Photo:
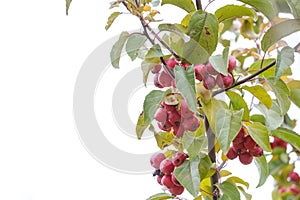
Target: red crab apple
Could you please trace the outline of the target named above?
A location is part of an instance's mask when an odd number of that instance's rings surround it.
[[[154,154],[153,154],[150,159],[150,163],[153,168],[158,169],[160,168],[160,165],[162,161],[166,159],[165,155],[163,153],[159,152],[158,152]]]
[[[170,175],[174,170],[174,166],[171,160],[166,159],[164,160],[160,163],[160,171],[166,175]]]
[[[182,125],[178,125],[180,126],[175,126],[173,127],[174,131],[174,135],[178,138],[181,138],[183,135],[185,130],[184,129]]]
[[[188,107],[187,102],[183,99],[182,98],[180,109],[180,113],[181,117],[185,118],[189,118],[193,116],[194,114]]]
[[[171,58],[165,61],[169,68],[174,69],[177,64],[178,64],[175,58]]]
[[[300,178],[298,173],[293,171],[291,173],[290,171],[289,177],[291,181],[295,182],[299,182]]]
[[[214,88],[216,84],[216,81],[214,77],[210,75],[208,75],[203,81],[203,86],[208,90],[210,90]]]
[[[239,155],[239,159],[242,164],[247,165],[251,163],[253,159],[253,156],[252,156],[247,152],[244,153]]]
[[[169,189],[169,190],[171,194],[176,195],[181,195],[184,191],[184,187],[182,186],[175,186]]]
[[[204,68],[206,67],[202,64],[196,64],[194,67],[195,76],[197,80],[202,81],[204,76],[205,78],[207,74],[207,73]]]
[[[243,128],[241,128],[239,132],[233,141],[233,143],[243,143],[244,141],[244,139],[245,133]]]
[[[299,188],[295,185],[293,185],[287,190],[293,193],[294,195],[298,195],[300,193]]]
[[[183,123],[182,123],[185,130],[192,131],[192,132],[197,130],[200,125],[199,119],[195,116],[192,116],[192,117],[185,119],[184,119]]]
[[[164,175],[162,178],[161,183],[168,188],[171,188],[175,186],[173,182],[172,183],[172,179],[171,175]]]
[[[255,148],[249,150],[250,155],[254,156],[255,157],[259,157],[263,155],[263,149],[261,147],[257,146],[253,147]]]
[[[157,64],[159,65],[154,65],[156,66],[152,67],[151,72],[154,74],[159,73],[159,72],[161,69],[162,68],[161,64]]]
[[[245,148],[249,149],[248,150],[252,149],[257,145],[255,141],[254,141],[250,135],[247,135],[244,140],[244,144]]]
[[[238,154],[242,154],[246,152],[247,152],[247,150],[244,145],[244,143],[237,143],[233,142],[232,144],[234,149],[237,153]]]
[[[154,85],[159,88],[163,88],[163,85],[159,82],[158,77],[159,77],[159,73],[157,73],[154,77]]]
[[[171,175],[172,183],[173,181],[174,185],[179,186],[181,185],[178,181],[173,172]]]
[[[221,88],[227,88],[231,86],[233,82],[233,78],[231,74],[226,75],[228,76],[221,75],[223,74],[218,74],[218,76],[216,78],[216,84]]]
[[[160,129],[168,132],[171,131],[172,125],[169,121],[165,121],[164,123],[160,122],[157,123],[159,128]]]
[[[271,148],[273,149],[277,147],[280,147],[286,150],[287,148],[287,142],[284,141],[280,139],[275,137],[273,142],[271,144]]]
[[[286,192],[287,191],[286,188],[282,187],[279,188],[279,193],[282,194]]]
[[[228,60],[228,72],[231,73],[236,67],[236,58],[234,56],[230,56]]]
[[[162,71],[159,76],[158,79],[160,84],[164,87],[169,87],[172,85],[171,81],[172,83],[172,78],[167,72],[163,71]]]
[[[156,113],[154,117],[154,118],[156,121],[164,123],[168,118],[168,114],[167,110],[163,108],[159,108]]]
[[[186,159],[187,157],[185,153],[181,152],[177,152],[172,158],[172,162],[175,167],[177,167],[181,165]]]
[[[179,126],[181,121],[181,117],[176,110],[172,110],[174,111],[168,112],[168,119],[170,123],[174,126],[174,125]]]
[[[180,65],[185,69],[190,66],[190,64],[185,62]]]
[[[228,159],[232,160],[236,158],[238,155],[234,148],[232,146],[228,151],[226,155]]]
[[[218,73],[213,67],[209,61],[206,65],[207,72],[212,75],[218,75]]]
[[[157,177],[157,181],[160,185],[164,185],[162,183],[162,179],[164,175],[158,175]]]

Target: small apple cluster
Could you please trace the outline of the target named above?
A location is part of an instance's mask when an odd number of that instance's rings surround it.
[[[300,192],[299,187],[295,184],[298,184],[299,186],[300,181],[300,177],[298,173],[294,171],[293,171],[289,173],[288,177],[288,181],[292,183],[292,185],[288,187],[283,187],[282,185],[279,189],[279,193],[282,194],[287,193],[291,193],[296,196],[300,194]]]
[[[275,137],[273,142],[270,143],[272,149],[278,148],[282,148],[286,150],[287,148],[287,142],[284,141],[280,139]]]
[[[195,116],[193,112],[189,109],[185,99],[182,99],[179,107],[179,103],[176,98],[174,102],[174,100],[170,102],[168,101],[164,101],[161,105],[159,109],[157,111],[154,117],[154,118],[157,122],[159,129],[169,132],[173,129],[173,132],[176,137],[182,137],[185,131],[196,131],[200,125],[199,119]]]
[[[228,62],[228,71],[229,75],[225,76],[216,71],[213,67],[209,61],[206,65],[200,64],[196,64],[194,68],[195,74],[196,79],[203,82],[203,86],[208,90],[214,89],[213,88],[217,85],[221,88],[227,88],[232,85],[233,81],[233,77],[230,73],[236,68],[236,59],[234,56],[230,56]]]
[[[180,166],[187,158],[186,154],[182,152],[177,152],[177,153],[173,155],[172,160],[168,159],[163,153],[160,152],[153,154],[150,160],[151,166],[156,169],[156,170],[153,175],[158,177],[157,178],[157,182],[161,185],[165,186],[168,189],[171,194],[176,195],[180,195],[184,192],[184,188],[178,181],[173,172],[174,172],[175,168]]]
[[[254,141],[250,135],[246,135],[243,127],[242,127],[239,132],[235,139],[233,140],[232,145],[226,155],[228,159],[232,160],[238,157],[239,157],[240,162],[245,165],[247,165],[251,163],[253,159],[253,157],[259,157],[263,155],[263,149]]]

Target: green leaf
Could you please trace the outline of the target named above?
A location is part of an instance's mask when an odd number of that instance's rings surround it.
[[[206,178],[207,177],[212,165],[212,163],[209,157],[205,154],[201,154],[201,156],[200,161],[198,166],[199,170],[200,180],[202,180]]]
[[[196,9],[194,4],[192,0],[162,0],[161,6],[162,5],[167,4],[171,4],[180,8],[181,8],[189,13],[195,11]]]
[[[232,106],[234,110],[239,110],[244,109],[243,118],[243,120],[247,120],[246,121],[250,119],[249,110],[247,103],[245,101],[242,96],[232,91],[227,91],[226,94],[229,98]]]
[[[174,196],[170,194],[164,193],[161,193],[153,195],[146,199],[149,200],[162,200],[173,199]]]
[[[252,199],[252,195],[246,192],[245,191],[243,187],[239,186],[237,186],[238,189],[241,193],[242,191],[242,193],[244,196],[246,200],[251,200]]]
[[[256,157],[255,159],[255,163],[258,169],[260,178],[258,183],[257,188],[263,185],[266,181],[269,175],[269,170],[267,161],[265,156],[263,155],[260,157]]]
[[[259,123],[265,124],[266,120],[264,116],[263,115],[255,114],[250,117],[250,121],[257,122],[261,122]]]
[[[194,76],[195,76],[194,72],[194,68],[193,66],[189,66],[185,71],[181,66],[177,66],[174,68],[175,76],[175,80],[176,86],[178,89],[182,94],[186,101],[190,110],[194,112],[198,111],[197,110],[197,103],[195,85],[195,80]]]
[[[253,63],[250,67],[248,71],[252,74],[261,69],[274,62],[276,60],[273,58],[269,58],[271,59],[258,60]],[[259,75],[261,77],[273,77],[275,72],[274,73],[274,68],[275,64],[274,66],[270,68],[264,72]]]
[[[160,24],[158,27],[159,30],[162,31],[166,31],[175,33],[179,36],[183,38],[187,36],[184,34],[185,30],[185,28],[184,28],[179,24],[174,24],[166,23],[164,24]]]
[[[249,189],[249,183],[238,177],[234,176],[227,178],[227,180],[225,181],[230,182],[236,185],[236,184],[240,184],[246,186],[247,189]]]
[[[188,42],[184,43],[183,49],[181,57],[188,61],[189,63],[194,64],[200,63],[204,63],[208,60],[209,56],[209,54],[206,50],[206,49],[201,46],[197,41],[191,39]]]
[[[291,65],[294,63],[294,49],[290,47],[286,46],[288,47],[284,47],[281,52],[278,53],[277,60],[277,64],[275,70],[275,80],[278,80],[290,66]]]
[[[225,109],[220,109],[216,114],[216,118],[218,119],[216,122],[216,131],[217,139],[219,140],[221,148],[225,155],[227,153],[233,140],[237,135],[242,126],[242,122],[241,124],[243,114],[243,110],[237,111],[232,111]]]
[[[219,110],[224,108],[226,109],[228,108],[227,104],[223,101],[213,98],[208,102],[203,102],[201,101],[202,108],[205,114],[206,115],[210,125],[214,133],[216,133],[216,120],[217,122],[216,114]]]
[[[114,44],[110,53],[111,62],[114,68],[119,68],[120,57],[121,57],[122,50],[129,36],[129,33],[127,32],[122,32],[117,42]]]
[[[66,15],[68,15],[69,8],[72,1],[73,0],[66,0]]]
[[[155,90],[151,91],[145,98],[143,106],[144,114],[144,123],[150,123],[154,118],[154,116],[162,101],[165,96],[171,93],[171,89],[170,89],[166,91]]]
[[[253,9],[245,7],[246,6],[230,5],[226,5],[226,6],[219,8],[215,13],[216,16],[219,22],[225,21],[225,20],[233,18],[239,18],[244,16],[248,16],[253,18],[256,22],[258,16],[257,15],[255,11]]]
[[[228,75],[228,59],[229,51],[229,47],[225,47],[222,55],[211,56],[209,59],[210,62],[215,70],[222,74],[226,76]]]
[[[137,34],[132,34],[128,39],[127,43],[125,48],[128,55],[131,59],[132,61],[136,59],[138,57],[138,53],[140,49],[145,43],[147,39],[147,37],[143,35]],[[151,48],[149,51],[151,50],[152,52]]]
[[[300,19],[289,19],[273,26],[266,32],[261,42],[261,44],[262,50],[266,52],[269,48],[270,47],[281,39],[295,32],[300,31]]]
[[[160,58],[153,58],[151,59],[147,59],[143,60],[141,64],[141,68],[143,73],[143,81],[144,85],[146,85],[148,78],[149,73],[152,68],[153,67],[158,64],[161,64],[161,62]]]
[[[105,27],[106,30],[108,30],[117,17],[122,13],[119,12],[115,12],[111,14],[108,19],[107,23]]]
[[[139,116],[138,121],[136,126],[136,130],[137,138],[140,139],[141,139],[142,136],[145,130],[150,124],[151,123],[145,123],[144,120],[144,113],[143,113]]]
[[[285,115],[289,109],[291,103],[288,96],[289,96],[289,90],[286,84],[280,79],[276,81],[275,78],[268,78],[267,81],[268,85],[269,85],[276,96],[278,101],[282,116],[283,115]]]
[[[161,47],[157,44],[156,44],[152,46],[147,53],[145,57],[147,59],[155,58],[164,56],[164,54],[162,52]]]
[[[195,137],[193,133],[189,132],[186,131],[183,136],[182,141],[185,149],[186,149],[191,160],[194,160],[201,152],[207,145],[207,141],[205,136],[203,135],[204,136]]]
[[[239,0],[240,1],[252,6],[253,7],[257,9],[261,12],[271,21],[273,20],[276,15],[275,11],[272,4],[270,0]]]
[[[269,109],[262,104],[260,104],[256,105],[256,108],[261,111],[265,118],[265,124],[270,131],[273,130],[274,130],[280,126],[281,126],[282,123],[284,119],[284,117],[281,113],[280,109],[276,101],[274,101],[271,108]]]
[[[249,125],[246,125],[246,127],[250,135],[257,144],[264,150],[269,152],[273,151],[271,149],[269,138],[269,134],[268,136],[269,131],[268,131],[267,127],[262,124],[258,122],[255,122]]]
[[[167,146],[171,145],[175,137],[173,133],[167,132],[158,132],[160,133],[156,133],[154,134],[157,144],[157,146],[162,150]]]
[[[291,89],[290,92],[290,98],[294,104],[300,108],[300,89]]]
[[[199,162],[199,158],[190,162],[187,160],[181,165],[180,166],[175,168],[174,173],[175,176],[180,183],[186,188],[189,193],[195,197],[199,195],[198,194],[200,191],[200,177],[198,168]]]
[[[212,54],[215,50],[217,46],[218,42],[218,32],[219,24],[217,18],[212,14],[201,11],[197,11],[192,14],[188,26],[187,30],[187,34],[194,40],[198,42],[209,54]]]
[[[300,1],[298,0],[287,0],[287,2],[291,10],[294,17],[296,18],[300,18]]]
[[[226,181],[224,181],[224,182],[220,184],[216,184],[216,187],[218,187],[222,193],[222,195],[220,199],[221,200],[240,200],[240,194],[236,186],[230,182]]]
[[[272,104],[272,100],[270,96],[267,92],[263,87],[259,85],[254,85],[256,86],[244,86],[241,88],[249,92],[254,96],[269,109],[271,108]]]
[[[292,145],[299,151],[300,151],[300,136],[295,132],[291,130],[284,128],[279,128],[271,132],[273,136],[281,139],[287,142]]]

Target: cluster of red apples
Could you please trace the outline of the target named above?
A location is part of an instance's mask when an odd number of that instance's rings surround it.
[[[169,132],[173,129],[173,134],[177,137],[182,137],[185,131],[196,131],[200,125],[199,119],[195,116],[193,112],[189,109],[185,99],[182,99],[180,105],[175,95],[171,95],[168,99],[174,99],[171,101],[165,101],[161,104],[160,108],[157,111],[154,117],[157,122],[159,129]]]
[[[297,187],[297,183],[299,186],[300,181],[300,177],[298,173],[294,171],[293,171],[291,172],[290,172],[288,177],[288,181],[294,183],[290,186],[288,187],[283,187],[283,186],[279,188],[279,193],[282,194],[287,193],[291,193],[296,196],[300,194],[300,191],[298,185]]]
[[[232,143],[232,145],[226,155],[228,158],[232,160],[238,157],[241,163],[245,165],[247,165],[251,163],[253,159],[253,157],[259,157],[263,155],[263,149],[254,141],[250,135],[246,135],[243,127],[242,127],[239,132],[237,136],[235,138]]]
[[[227,88],[231,86],[233,82],[233,78],[231,74],[234,69],[235,69],[236,65],[236,59],[234,56],[230,56],[228,60],[228,74],[229,75],[225,76],[216,71],[213,67],[209,61],[206,65],[202,64],[198,64],[194,65],[195,78],[199,81],[203,81],[203,86],[208,90],[212,90],[216,85],[221,88]],[[175,83],[171,76],[163,69],[162,71],[162,65],[160,64],[155,66],[154,66],[151,71],[155,74],[154,81],[154,85],[159,88],[169,87],[171,86],[176,87]],[[172,70],[178,65],[186,69],[186,68],[191,65],[185,62],[182,63],[178,62],[175,58],[171,58],[165,61],[165,62],[170,69]]]
[[[163,153],[160,152],[153,154],[150,160],[151,165],[156,171],[154,172],[154,176],[157,176],[157,182],[161,185],[165,186],[169,191],[171,194],[176,195],[180,195],[184,192],[184,188],[178,181],[173,173],[176,167],[179,167],[187,159],[187,155],[185,153],[181,152],[177,152],[177,153],[173,155],[172,159],[168,159]]]

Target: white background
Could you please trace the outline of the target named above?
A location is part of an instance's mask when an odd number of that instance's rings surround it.
[[[118,34],[123,30],[131,30],[139,27],[138,21],[128,16],[117,20],[107,33],[104,29],[109,12],[109,0],[74,0],[70,10],[70,17],[65,17],[65,2],[61,0],[44,1],[40,0],[15,1],[0,1],[0,86],[1,90],[0,111],[0,199],[11,200],[64,200],[68,199],[77,200],[85,199],[89,200],[104,199],[131,199],[138,200],[145,199],[150,195],[161,191],[155,180],[150,175],[129,175],[116,172],[103,166],[91,157],[82,145],[76,131],[72,111],[72,97],[75,81],[82,64],[87,57],[97,46],[110,37]],[[229,167],[235,169],[236,175],[240,175],[250,182],[254,187],[257,182],[257,173],[254,166],[243,166],[236,161]],[[270,199],[270,193],[272,186],[271,178],[267,185],[256,190],[252,187],[250,192],[255,192],[253,199]],[[168,21],[183,17],[183,12],[170,6],[164,8],[173,8],[167,12],[161,16]],[[219,5],[219,0],[214,6]]]

